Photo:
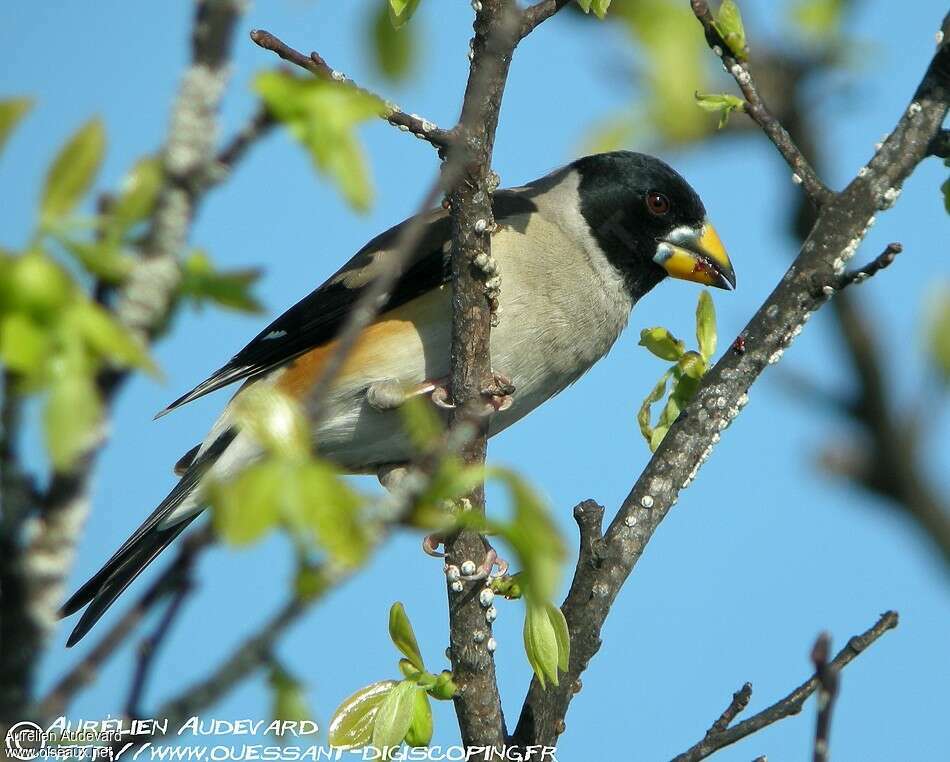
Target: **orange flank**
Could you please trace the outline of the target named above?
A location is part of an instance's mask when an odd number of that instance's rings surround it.
[[[341,369],[338,378],[345,378],[351,375],[373,375],[372,367],[387,363],[394,348],[407,341],[417,341],[421,333],[420,328],[431,320],[449,320],[448,316],[441,316],[436,313],[448,308],[448,301],[443,296],[444,286],[382,314],[361,333]],[[275,383],[277,389],[296,399],[306,398],[338,343],[334,340],[318,346],[290,362]]]

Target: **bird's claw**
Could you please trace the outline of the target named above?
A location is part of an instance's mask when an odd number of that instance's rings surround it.
[[[509,377],[493,370],[492,375],[492,379],[489,385],[481,390],[482,395],[487,398],[488,412],[501,412],[510,408],[513,403],[513,394],[515,390],[514,385]]]
[[[455,404],[449,401],[449,392],[447,386],[440,385],[435,387],[431,394],[431,400],[435,406],[443,409],[450,410],[456,408]]]
[[[422,548],[425,553],[432,557],[441,558],[445,556],[445,553],[438,550],[439,546],[443,544],[443,538],[437,534],[431,534],[424,537],[422,543]]]

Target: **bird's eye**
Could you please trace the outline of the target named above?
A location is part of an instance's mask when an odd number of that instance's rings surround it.
[[[670,208],[670,203],[668,198],[662,194],[655,191],[650,191],[646,196],[646,204],[650,213],[656,216],[662,216],[669,212]]]

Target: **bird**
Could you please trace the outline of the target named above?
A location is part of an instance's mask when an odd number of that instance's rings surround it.
[[[627,150],[585,156],[523,186],[495,191],[492,202],[496,228],[491,231],[491,253],[501,281],[498,324],[489,334],[492,365],[509,380],[515,391],[489,414],[488,435],[497,434],[579,379],[617,341],[637,301],[668,276],[724,289],[736,288],[734,268],[697,192],[675,170],[658,158]],[[66,645],[78,642],[134,580],[205,508],[199,484],[205,474],[224,481],[263,455],[262,446],[236,422],[235,403],[251,389],[273,389],[296,400],[305,412],[317,408],[312,393],[345,320],[386,257],[395,256],[400,233],[416,219],[410,218],[372,239],[329,279],[272,322],[212,375],[158,413],[163,415],[195,399],[242,380],[243,385],[226,406],[203,441],[177,462],[178,484],[103,566],[63,604],[62,617],[84,610]],[[451,307],[451,218],[446,208],[421,213],[422,236],[373,322],[363,330],[321,402],[323,411],[312,433],[314,451],[348,474],[385,474],[414,456],[397,407],[409,396],[429,394],[443,401],[450,370]]]

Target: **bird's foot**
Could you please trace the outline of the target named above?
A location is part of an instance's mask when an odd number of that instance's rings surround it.
[[[422,542],[422,548],[425,553],[430,556],[440,558],[444,557],[445,553],[438,550],[439,546],[443,544],[444,540],[443,536],[437,533],[433,533],[425,536]]]
[[[449,401],[448,378],[443,379],[427,380],[417,384],[407,386],[394,379],[387,379],[376,382],[369,386],[366,393],[366,398],[369,405],[378,411],[387,411],[396,409],[413,397],[429,394],[434,404],[444,409],[450,409],[455,406]]]
[[[486,579],[492,576],[502,576],[508,573],[509,563],[498,555],[497,551],[486,543],[487,551],[483,561],[477,567],[472,560],[463,561],[458,570],[457,580],[474,581]],[[424,552],[430,556],[442,558],[446,554],[438,550],[439,546],[444,544],[446,536],[439,534],[430,534],[423,539],[422,547]],[[498,570],[496,575],[491,574],[494,568]],[[447,573],[451,567],[447,566]]]
[[[496,575],[501,576],[507,573],[509,565],[506,560],[498,556],[497,551],[489,545],[483,562],[479,566],[475,567],[473,561],[464,561],[460,568],[460,579],[467,581],[475,581],[485,579],[491,577],[493,568],[497,567],[498,571]]]
[[[516,388],[509,377],[496,371],[492,371],[492,379],[488,386],[481,390],[482,395],[486,398],[489,408],[488,412],[500,412],[509,409],[513,403],[513,394]]]

